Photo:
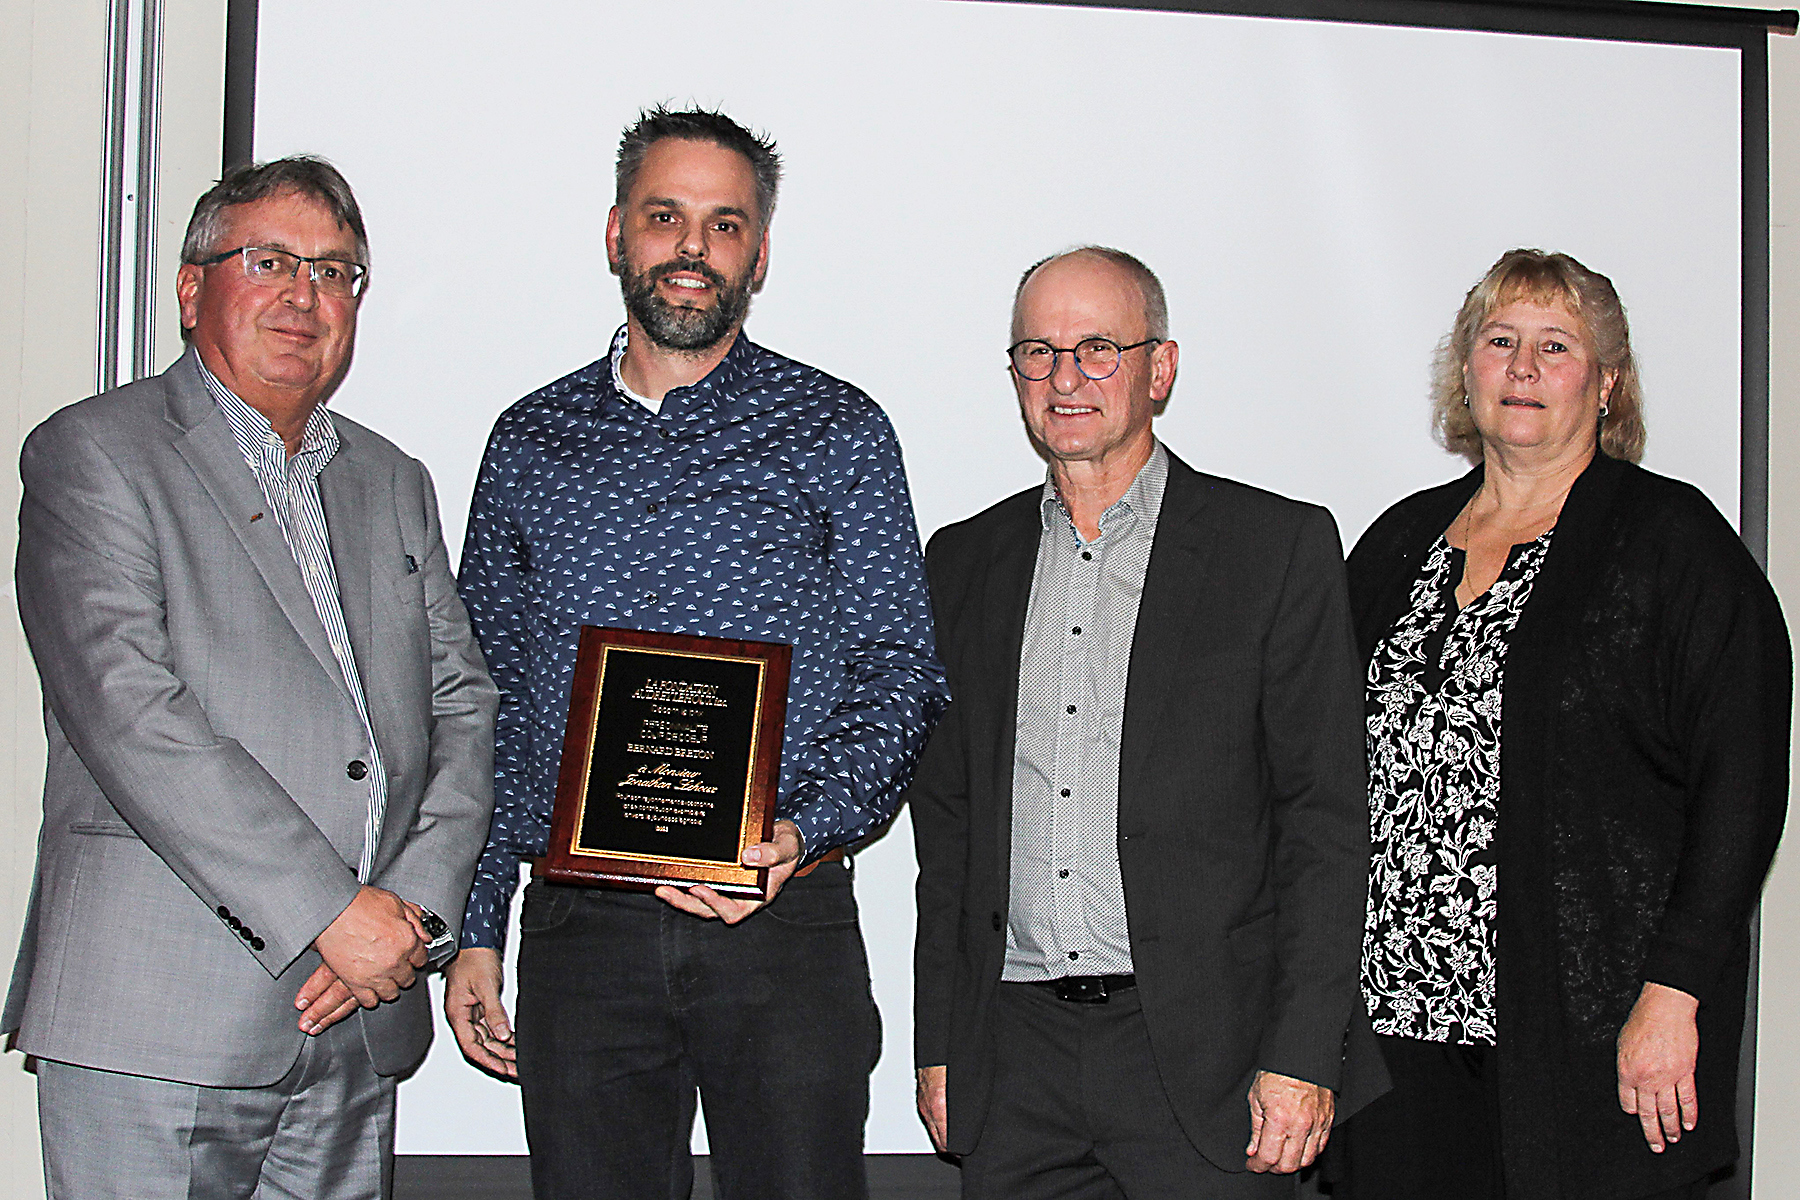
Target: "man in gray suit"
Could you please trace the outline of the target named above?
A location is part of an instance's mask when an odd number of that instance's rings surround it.
[[[63,408],[26,440],[16,585],[22,617],[43,685],[49,754],[36,882],[3,1025],[36,1060],[47,1183],[51,1197],[289,1197],[319,1200],[384,1196],[391,1171],[394,1077],[419,1061],[431,1037],[428,1001],[414,974],[450,947],[491,812],[493,691],[456,595],[427,472],[386,440],[323,408],[348,364],[368,257],[362,219],[348,185],[329,164],[301,157],[233,171],[197,204],[176,283],[189,349],[166,373]]]

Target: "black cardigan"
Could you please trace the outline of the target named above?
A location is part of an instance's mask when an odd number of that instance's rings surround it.
[[[1639,1196],[1695,1180],[1736,1157],[1736,1078],[1748,965],[1748,923],[1785,820],[1792,668],[1787,631],[1773,590],[1730,526],[1699,491],[1682,483],[1597,454],[1565,501],[1546,562],[1510,643],[1504,685],[1498,849],[1497,1011],[1502,1143],[1509,1200]],[[1616,1038],[1645,980],[1668,984],[1699,998],[1698,1126],[1660,1156],[1648,1151],[1637,1120],[1617,1103]],[[1403,612],[1426,553],[1482,482],[1481,467],[1456,481],[1416,494],[1388,509],[1360,539],[1348,562],[1352,602],[1363,661]]]

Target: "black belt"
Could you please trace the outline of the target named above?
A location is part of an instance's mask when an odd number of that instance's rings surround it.
[[[1031,985],[1054,993],[1058,999],[1071,1003],[1094,1004],[1105,1004],[1111,994],[1128,990],[1136,987],[1135,975],[1131,974],[1118,975],[1074,976],[1044,981],[1031,981]]]

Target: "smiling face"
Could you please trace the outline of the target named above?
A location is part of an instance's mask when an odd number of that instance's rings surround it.
[[[610,211],[606,237],[609,263],[620,279],[630,319],[656,345],[671,350],[698,354],[735,337],[748,311],[750,294],[761,284],[767,261],[768,235],[757,206],[756,180],[750,163],[741,153],[709,142],[667,137],[649,148],[625,201]]]
[[[318,294],[304,263],[292,279],[274,287],[256,283],[246,277],[240,256],[207,267],[184,263],[176,278],[182,323],[207,368],[237,396],[278,424],[296,412],[307,413],[330,393],[347,363],[353,345],[358,299]],[[360,261],[354,234],[319,201],[294,191],[224,209],[220,238],[213,253],[247,245],[284,250],[300,256]]]
[[[1555,458],[1591,453],[1597,439],[1600,408],[1610,393],[1618,373],[1601,368],[1585,323],[1564,304],[1522,298],[1497,306],[1479,328],[1463,372],[1471,418],[1484,443],[1500,452],[1525,451],[1537,457]]]
[[[1172,340],[1124,352],[1115,373],[1104,380],[1090,380],[1080,373],[1072,354],[1059,354],[1050,378],[1033,382],[1011,372],[1021,411],[1034,445],[1064,471],[1078,463],[1098,472],[1135,471],[1149,457],[1153,443],[1151,425],[1157,406],[1168,396],[1175,376],[1177,349]],[[1074,347],[1086,338],[1103,337],[1123,347],[1146,339],[1145,301],[1134,279],[1123,268],[1096,255],[1077,253],[1048,261],[1034,272],[1021,291],[1014,312],[1012,340],[1041,339],[1056,347]]]

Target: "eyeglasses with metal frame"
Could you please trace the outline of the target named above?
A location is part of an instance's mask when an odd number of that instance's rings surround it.
[[[360,264],[330,257],[308,257],[277,249],[245,245],[201,260],[192,265],[207,266],[219,264],[235,256],[241,256],[244,276],[252,282],[263,286],[281,287],[296,279],[298,270],[303,263],[308,267],[310,281],[320,293],[342,298],[358,298],[362,292],[368,277],[367,268]]]
[[[1049,379],[1054,372],[1059,355],[1066,353],[1071,354],[1080,373],[1089,380],[1098,382],[1111,377],[1117,371],[1123,352],[1161,343],[1165,339],[1153,338],[1122,346],[1107,338],[1093,337],[1082,340],[1074,347],[1057,347],[1042,339],[1024,339],[1008,347],[1008,355],[1012,369],[1028,381],[1039,382]]]

